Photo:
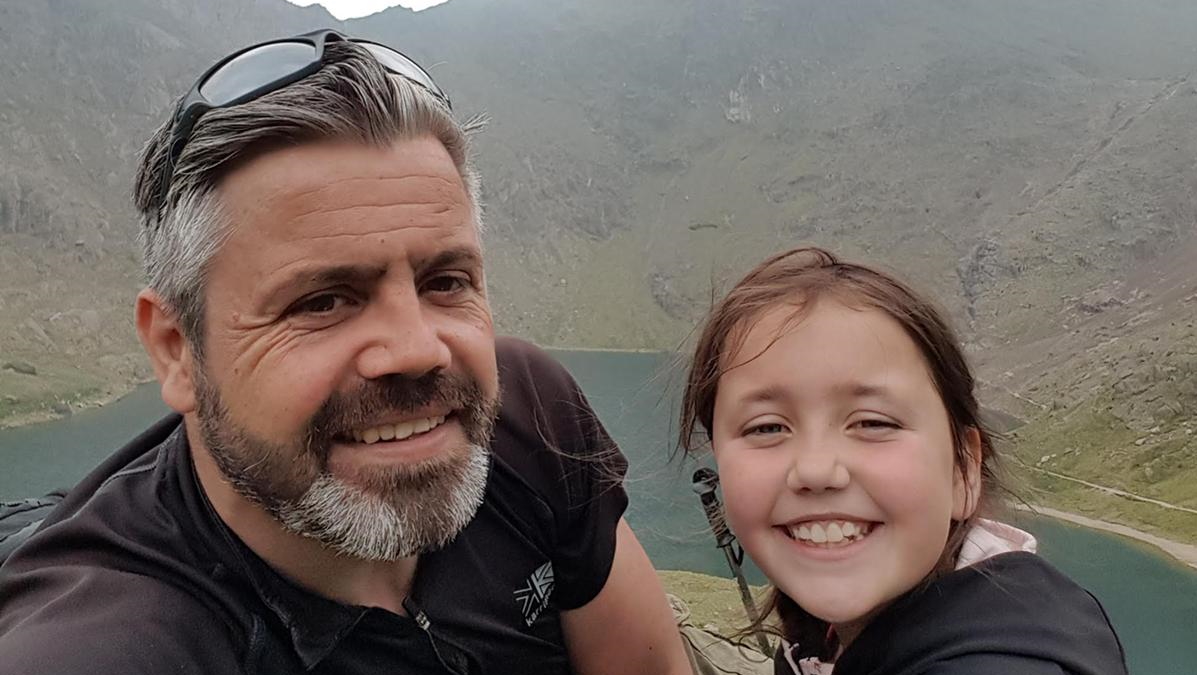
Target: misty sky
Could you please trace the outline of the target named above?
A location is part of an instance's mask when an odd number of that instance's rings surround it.
[[[335,17],[342,20],[364,16],[375,13],[396,5],[400,5],[415,10],[419,10],[445,2],[448,0],[288,0],[294,4],[301,6],[307,6],[313,4],[322,4]]]

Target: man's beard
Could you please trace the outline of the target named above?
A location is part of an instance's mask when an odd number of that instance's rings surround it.
[[[316,540],[340,554],[368,560],[388,561],[438,549],[450,542],[472,519],[483,500],[489,465],[488,446],[498,407],[497,397],[487,399],[473,378],[441,372],[433,372],[415,379],[395,374],[369,381],[353,393],[331,395],[307,424],[302,436],[289,444],[266,441],[234,422],[218,391],[201,375],[197,380],[198,417],[202,438],[220,471],[241,496],[260,505],[291,532]],[[363,467],[350,476],[334,476],[327,467],[330,449],[334,442],[348,442],[354,430],[371,426],[385,418],[429,407],[450,409],[465,432],[467,442],[419,463]]]

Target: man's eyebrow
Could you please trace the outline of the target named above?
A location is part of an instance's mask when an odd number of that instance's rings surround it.
[[[482,267],[482,258],[480,253],[475,247],[462,246],[443,251],[418,265],[420,271],[432,270],[455,266]]]
[[[341,285],[360,286],[371,285],[387,273],[386,265],[336,265],[332,266],[306,265],[298,268],[279,281],[270,286],[267,295],[273,297],[285,292],[289,289]]]

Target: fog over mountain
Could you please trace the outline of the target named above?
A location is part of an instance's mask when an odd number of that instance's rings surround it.
[[[53,0],[35,3],[0,0],[0,418],[14,419],[115,394],[151,376],[133,332],[131,301],[140,284],[135,220],[127,197],[138,148],[198,72],[229,49],[325,25],[388,42],[428,65],[464,115],[486,110],[494,120],[478,141],[488,219],[487,241],[494,308],[500,329],[547,345],[667,349],[678,347],[723,284],[769,251],[814,242],[896,271],[937,296],[957,322],[983,379],[985,403],[1016,420],[1018,457],[1033,467],[1197,509],[1197,330],[1197,42],[1197,5],[1181,0],[942,1],[700,0],[458,0],[418,13],[399,8],[339,23],[318,6],[299,8],[281,0]],[[1047,487],[1054,503],[1197,540],[1197,515],[1128,503],[1031,470],[1030,496]]]

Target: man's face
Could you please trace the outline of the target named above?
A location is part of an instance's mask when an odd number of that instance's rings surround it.
[[[223,180],[218,193],[233,228],[209,269],[204,358],[196,376],[197,415],[203,441],[229,481],[243,496],[261,504],[288,528],[357,558],[392,559],[442,546],[471,519],[484,491],[487,464],[486,447],[497,408],[498,388],[493,336],[477,230],[467,192],[446,149],[432,138],[420,138],[378,148],[347,142],[324,142],[270,152],[238,168]]]

